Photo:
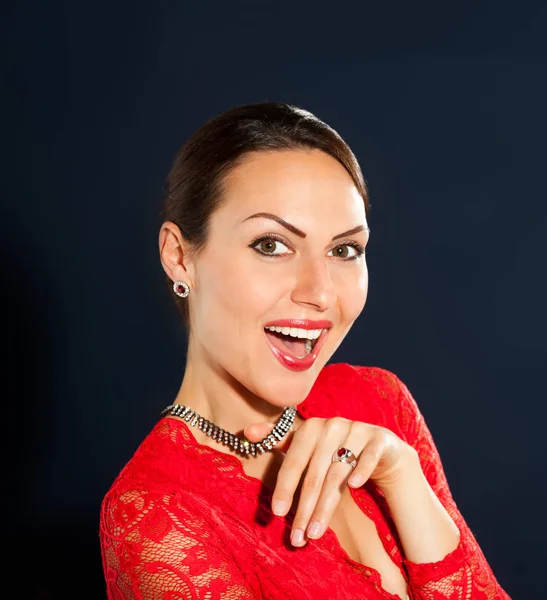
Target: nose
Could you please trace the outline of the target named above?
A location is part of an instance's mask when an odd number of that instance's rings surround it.
[[[334,304],[336,297],[336,291],[331,276],[327,262],[324,258],[312,258],[302,261],[299,270],[296,283],[291,298],[296,303],[309,305],[321,311],[325,311],[331,308]]]

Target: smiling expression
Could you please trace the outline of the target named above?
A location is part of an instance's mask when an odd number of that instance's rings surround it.
[[[320,371],[341,343],[365,305],[368,291],[368,273],[364,251],[369,235],[364,202],[347,171],[336,159],[318,150],[286,150],[251,154],[224,179],[222,202],[210,217],[207,245],[192,262],[185,265],[192,290],[188,300],[190,304],[190,345],[193,357],[197,352],[217,370],[224,370],[255,394],[279,406],[289,406],[301,402],[309,392]],[[306,363],[291,367],[278,356],[272,346],[284,348],[296,357],[305,353],[302,330],[321,330],[320,340],[311,344],[316,355]],[[305,320],[296,326],[296,335],[280,346],[284,331],[265,331],[265,326],[292,319]]]

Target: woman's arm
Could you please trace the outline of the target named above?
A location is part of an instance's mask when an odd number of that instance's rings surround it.
[[[442,600],[454,598],[469,598],[475,600],[511,600],[499,584],[475,538],[457,507],[449,488],[438,451],[421,412],[407,387],[391,372],[381,369],[374,369],[381,372],[385,383],[385,393],[390,399],[402,437],[416,451],[422,475],[416,473],[415,468],[409,468],[406,489],[401,484],[397,492],[387,489],[384,494],[402,542],[405,554],[404,562],[408,575],[413,598]],[[362,377],[366,378],[371,368],[357,367]]]
[[[434,493],[423,472],[417,453],[409,459],[408,466],[399,480],[389,485],[380,488],[384,495],[397,530],[406,558],[411,561],[418,563],[438,562],[457,548],[460,542],[460,531],[447,511]]]

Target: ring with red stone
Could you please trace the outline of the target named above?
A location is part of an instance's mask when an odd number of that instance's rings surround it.
[[[350,450],[344,447],[340,447],[332,456],[332,462],[344,462],[349,464],[353,469],[357,465],[357,461],[354,453]]]

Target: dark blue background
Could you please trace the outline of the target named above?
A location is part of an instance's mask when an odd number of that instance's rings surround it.
[[[163,187],[172,159],[189,134],[213,115],[235,105],[266,100],[290,101],[312,111],[342,133],[358,157],[371,192],[368,306],[332,360],[381,366],[397,373],[417,399],[438,445],[453,494],[502,585],[513,598],[544,598],[546,471],[545,443],[547,339],[547,210],[545,184],[547,118],[547,7],[545,2],[374,3],[358,2],[319,4],[236,2],[231,4],[35,2],[13,4],[4,21],[6,92],[2,101],[4,126],[2,226],[5,369],[4,424],[6,445],[7,546],[11,559],[7,575],[26,598],[103,598],[104,592],[97,531],[100,502],[110,483],[178,389],[184,367],[184,344],[156,251]]]

